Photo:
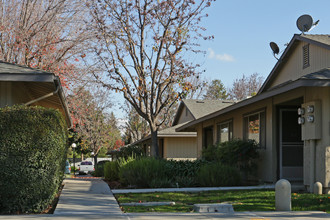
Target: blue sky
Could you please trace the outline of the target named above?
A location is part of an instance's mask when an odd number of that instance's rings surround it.
[[[241,77],[243,74],[250,75],[256,72],[266,78],[271,71],[277,60],[273,56],[269,44],[272,40],[277,43],[281,51],[285,49],[284,45],[290,41],[294,34],[301,34],[296,25],[296,21],[302,14],[308,14],[312,16],[315,21],[320,20],[319,24],[307,34],[330,34],[330,0],[278,0],[274,1],[264,0],[218,0],[211,5],[206,11],[209,16],[203,20],[202,24],[207,30],[205,35],[214,35],[215,39],[211,41],[200,41],[201,49],[207,52],[205,56],[192,56],[188,58],[195,62],[199,62],[205,71],[202,75],[202,79],[212,80],[213,79],[220,79],[226,87],[230,87],[234,79]],[[117,117],[124,117],[122,111],[115,107],[114,110]]]
[[[272,40],[277,43],[281,51],[285,49],[284,45],[290,41],[294,34],[301,34],[296,25],[296,21],[302,14],[308,14],[312,16],[314,21],[321,20],[315,28],[308,33],[311,34],[330,34],[330,0],[279,0],[275,1],[261,0],[217,0],[207,11],[209,17],[204,20],[203,26],[207,28],[207,34],[216,36],[214,40],[201,42],[202,49],[208,53],[203,57],[203,67],[206,71],[201,78],[214,79],[221,79],[226,87],[230,87],[234,79],[241,77],[243,74],[250,75],[256,72],[266,78],[277,61],[273,56],[269,44]]]

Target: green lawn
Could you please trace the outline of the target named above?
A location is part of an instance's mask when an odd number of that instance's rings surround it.
[[[122,206],[124,212],[191,212],[193,208],[193,204],[204,203],[218,203],[227,202],[233,204],[234,210],[237,211],[275,211],[275,192],[268,190],[250,190],[246,191],[213,191],[193,193],[158,193],[114,194],[119,203],[140,202],[150,202],[173,201],[177,204],[173,206],[154,206],[150,207],[136,206]],[[330,195],[317,195],[305,193],[292,193],[292,211],[306,211],[310,210],[317,211],[325,211],[330,213]]]

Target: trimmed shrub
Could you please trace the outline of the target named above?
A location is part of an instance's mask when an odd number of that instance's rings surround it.
[[[53,200],[63,180],[67,150],[68,150],[66,124],[61,114],[58,110],[50,109],[39,107],[13,106],[13,107],[0,108],[0,162],[1,166],[0,173],[0,214],[21,213],[35,213],[44,210]]]
[[[152,187],[152,188],[163,187],[171,187],[173,183],[171,183],[171,179],[167,177],[166,173],[166,169],[165,167],[166,161],[148,157],[140,158],[133,161],[129,162],[124,165],[120,167],[119,177],[122,184],[134,187],[143,187],[147,188]]]
[[[104,164],[104,176],[106,180],[111,181],[115,181],[119,180],[119,166],[118,161],[110,161]]]
[[[197,173],[201,166],[201,165],[205,164],[205,161],[201,160],[189,161],[190,160],[180,161],[170,160],[166,160],[165,166],[165,170],[167,177],[172,179],[172,182],[174,182],[176,186],[181,187],[187,187],[196,186],[196,177]]]
[[[104,177],[104,167],[106,163],[111,162],[109,161],[102,161],[98,162],[95,166],[95,171],[93,172],[93,176],[98,177]]]
[[[235,139],[230,141],[218,144],[220,146],[211,146],[203,150],[202,154],[204,159],[208,161],[218,161],[226,165],[234,166],[245,175],[252,174],[257,170],[257,165],[256,160],[259,156],[258,147],[260,146],[253,140],[247,140]]]
[[[240,185],[241,183],[241,179],[238,170],[230,166],[221,164],[222,163],[216,162],[212,162],[202,166],[198,172],[197,177],[197,181],[201,187],[202,186],[211,187],[211,186],[215,187],[222,186],[231,186]]]

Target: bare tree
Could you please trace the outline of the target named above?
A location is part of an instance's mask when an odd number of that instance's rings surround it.
[[[148,136],[148,135],[150,132],[149,127],[146,121],[132,108],[131,107],[128,116],[128,120],[125,124],[126,134],[126,141],[129,143],[133,143]]]
[[[134,1],[118,0],[90,1],[91,13],[94,19],[93,26],[97,39],[95,53],[97,57],[96,61],[100,72],[106,72],[106,76],[95,73],[95,79],[102,82],[108,88],[122,93],[124,97],[142,118],[148,122],[152,138],[152,151],[154,156],[158,156],[157,131],[167,119],[169,111],[179,98],[183,98],[194,87],[186,79],[193,75],[197,76],[196,70],[197,66],[185,60],[183,51],[196,51],[197,39],[202,38],[201,31],[205,29],[199,26],[200,20],[204,17],[203,10],[210,5],[213,0],[203,0],[196,2],[192,0],[138,0]],[[207,39],[212,37],[204,37]]]
[[[258,91],[262,85],[263,81],[263,77],[258,74],[259,73],[255,73],[246,77],[243,73],[243,77],[238,79],[234,80],[232,87],[232,88],[229,89],[229,97],[234,100],[242,100],[248,98],[248,97],[256,95]]]
[[[7,62],[15,63],[52,72],[59,75],[64,87],[69,87],[67,78],[74,74],[76,68],[74,64],[74,60],[81,56],[85,56],[84,51],[88,46],[87,41],[90,35],[86,29],[86,22],[84,22],[86,12],[86,8],[83,1],[77,0],[0,0],[0,59]]]

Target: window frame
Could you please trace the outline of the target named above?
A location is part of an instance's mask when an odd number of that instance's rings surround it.
[[[229,124],[228,125],[229,130],[228,135],[228,141],[233,140],[233,119],[228,119],[230,120],[226,120],[219,123],[217,123],[216,127],[217,131],[216,136],[217,140],[216,142],[217,144],[225,142],[220,140],[221,136],[221,125]]]
[[[243,138],[244,140],[248,140],[248,120],[250,116],[253,116],[258,115],[259,123],[259,139],[258,141],[259,149],[266,149],[266,108],[265,108],[252,112],[248,113],[243,115]]]

